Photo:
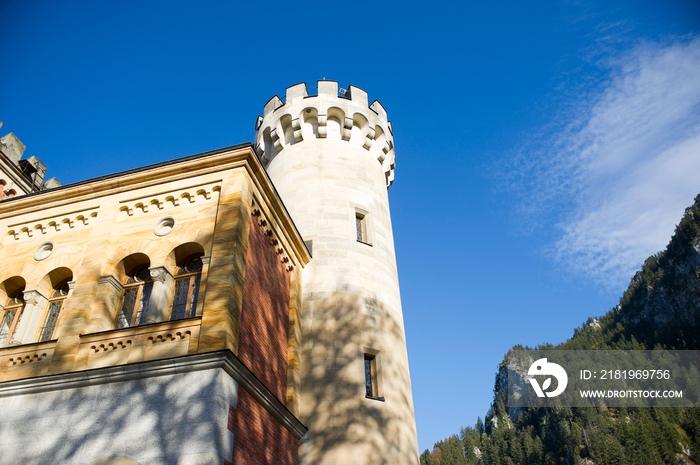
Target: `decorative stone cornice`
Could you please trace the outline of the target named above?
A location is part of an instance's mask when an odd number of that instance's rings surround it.
[[[163,266],[158,266],[160,267],[155,267],[149,268],[150,277],[155,281],[163,283],[169,278],[172,278],[172,274]]]
[[[191,338],[191,331],[174,331],[171,332],[149,336],[148,339],[149,343],[153,345],[166,342],[170,342],[187,339]]]
[[[276,254],[280,256],[280,262],[284,264],[287,271],[290,272],[294,269],[294,265],[290,258],[290,254],[286,251],[284,246],[279,240],[274,227],[267,218],[262,209],[254,199],[252,206],[252,215],[257,221],[258,225],[265,229],[264,235],[268,238],[270,245],[274,247]]]
[[[221,188],[221,183],[217,182],[197,185],[175,190],[168,191],[143,197],[121,201],[119,206],[120,218],[129,217],[135,214],[145,214],[151,212],[157,212],[185,205],[210,201],[216,198]]]
[[[24,366],[30,363],[38,363],[45,364],[51,361],[55,348],[56,340],[45,341],[33,343],[12,345],[8,345],[0,350],[0,374],[5,370],[12,370],[16,367]]]
[[[54,234],[60,231],[69,231],[76,227],[84,227],[90,225],[91,221],[98,216],[98,207],[77,211],[54,217],[43,218],[16,224],[9,225],[7,234],[17,240]]]
[[[78,388],[101,384],[120,382],[215,369],[221,369],[230,376],[299,440],[308,430],[264,384],[229,350],[215,352],[109,367],[62,374],[49,375],[4,382],[0,383],[0,397],[5,397],[34,394],[71,388]]]
[[[7,364],[12,367],[16,366],[45,361],[47,357],[47,353],[43,352],[39,353],[15,357],[17,358],[9,358]]]
[[[122,350],[130,348],[132,344],[132,340],[126,340],[124,341],[119,341],[100,344],[97,344],[90,346],[90,350],[94,353],[107,352],[118,350]]]
[[[23,297],[25,304],[36,305],[43,301],[47,301],[48,299],[36,290],[23,291]]]
[[[110,274],[110,275],[99,276],[98,283],[101,284],[109,284],[113,286],[116,290],[121,291],[123,288],[123,286],[115,276]]]

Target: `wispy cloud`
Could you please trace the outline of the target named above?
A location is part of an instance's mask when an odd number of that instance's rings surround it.
[[[646,257],[664,248],[684,210],[700,190],[700,37],[664,43],[642,43],[609,63],[611,71],[608,79],[595,91],[581,94],[560,126],[522,152],[516,160],[516,176],[510,178],[525,195],[521,206],[535,218],[546,216],[560,231],[552,247],[554,254],[563,266],[575,273],[617,288],[627,282]]]

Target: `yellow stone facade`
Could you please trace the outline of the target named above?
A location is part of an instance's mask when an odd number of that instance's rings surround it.
[[[0,258],[0,304],[21,292],[25,300],[24,315],[0,351],[0,382],[226,350],[237,354],[249,227],[253,211],[265,222],[270,240],[291,275],[288,390],[286,402],[291,413],[297,413],[299,406],[300,269],[311,259],[308,252],[249,144],[199,155],[66,186],[51,191],[0,202]],[[147,324],[117,329],[116,321],[129,261],[147,258],[150,270],[164,269],[174,277],[181,256],[197,251],[203,263],[195,317],[169,321],[166,313]],[[57,284],[67,281],[70,289],[61,309],[51,340],[36,343],[49,300]],[[21,340],[12,339],[21,330]]]

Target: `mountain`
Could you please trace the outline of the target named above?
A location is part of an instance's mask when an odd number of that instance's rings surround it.
[[[496,376],[493,402],[483,422],[480,417],[474,426],[463,428],[458,434],[436,443],[432,451],[426,450],[420,457],[421,465],[468,465],[562,464],[575,465],[700,464],[700,408],[592,408],[507,408],[505,392],[507,370],[505,358]],[[559,345],[541,345],[538,349],[593,350],[619,349],[624,350],[700,350],[700,194],[692,205],[687,208],[666,250],[648,258],[632,279],[619,304],[599,318],[592,318],[575,330],[572,338]]]

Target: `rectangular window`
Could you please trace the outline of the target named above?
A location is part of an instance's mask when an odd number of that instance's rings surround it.
[[[21,290],[19,295],[13,298],[10,298],[4,308],[4,309],[0,307],[0,347],[4,347],[12,342],[14,332],[22,314],[24,303],[21,297]]]
[[[14,308],[15,309],[7,309],[3,312],[2,317],[0,321],[0,347],[4,347],[6,343],[10,340],[13,332],[16,321],[15,317],[18,313],[18,309]]]
[[[47,341],[52,339],[58,318],[64,299],[58,299],[60,300],[51,301],[48,308],[44,324],[40,331],[40,335],[37,342],[42,342]]]
[[[365,354],[364,357],[365,384],[366,390],[366,397],[375,399],[378,398],[378,394],[376,372],[377,374],[376,365],[376,359],[374,355]]]
[[[356,228],[357,242],[368,243],[367,235],[366,216],[358,212],[356,214]]]
[[[140,282],[138,285],[125,288],[123,293],[121,306],[116,327],[123,328],[145,324],[147,319],[149,303],[153,282]]]
[[[150,298],[153,286],[153,282],[147,282],[142,286],[142,290],[140,298],[140,302],[136,319],[136,325],[141,325],[146,323],[148,314]]]
[[[123,294],[121,308],[118,317],[117,328],[125,328],[131,326],[133,312],[139,289],[138,287],[132,287],[124,290]]]
[[[49,303],[44,316],[44,322],[39,332],[38,342],[42,342],[50,340],[54,338],[54,334],[59,316],[62,306],[70,291],[71,285],[66,279],[61,283],[56,285],[49,301]]]
[[[178,268],[174,285],[170,311],[170,320],[177,320],[187,318],[192,318],[196,316],[197,302],[202,270],[204,264],[200,256],[195,256],[188,259],[183,265]]]
[[[175,280],[171,309],[170,320],[176,320],[195,317],[196,313],[197,298],[201,275],[198,274],[181,278]]]

